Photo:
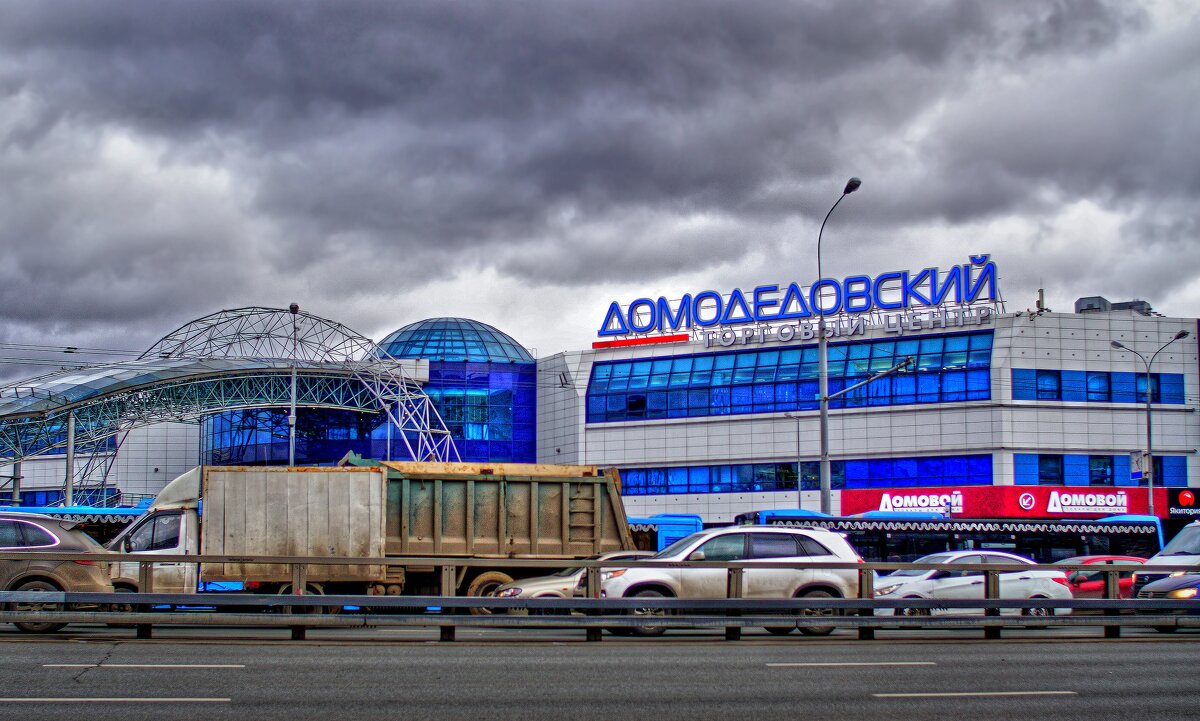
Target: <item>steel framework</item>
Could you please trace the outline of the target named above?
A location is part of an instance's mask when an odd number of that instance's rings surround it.
[[[385,413],[398,430],[396,437],[414,460],[460,460],[452,437],[430,399],[404,369],[404,364],[383,352],[372,341],[341,324],[308,313],[253,307],[222,311],[190,322],[159,340],[136,361],[88,368],[92,376],[110,369],[113,377],[142,374],[150,380],[90,394],[65,392],[52,381],[68,381],[75,371],[61,371],[0,388],[0,400],[30,398],[43,400],[36,412],[13,412],[0,416],[0,458],[16,461],[65,448],[71,442],[80,456],[88,456],[80,478],[87,479],[110,463],[121,438],[131,429],[168,421],[194,422],[214,412],[287,406],[291,399],[293,371],[297,406]],[[68,432],[68,420],[73,414],[75,429],[73,439]],[[161,379],[153,376],[157,364],[163,364]]]

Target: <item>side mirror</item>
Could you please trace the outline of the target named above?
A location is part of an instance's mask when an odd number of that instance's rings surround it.
[[[124,552],[131,552],[131,545],[130,538],[126,536],[123,540],[121,544],[121,550]]]
[[[693,551],[688,557],[688,561],[702,561],[706,560],[705,552],[701,551]]]
[[[1082,573],[1078,571],[1070,573],[1067,577],[1068,583],[1072,585],[1079,585],[1082,581]]]

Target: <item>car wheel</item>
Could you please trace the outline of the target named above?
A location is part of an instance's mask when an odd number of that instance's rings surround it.
[[[1025,617],[1036,618],[1042,618],[1054,616],[1055,612],[1053,608],[1045,607],[1034,607],[1032,608],[1025,608],[1021,609],[1021,615]],[[1046,625],[1028,625],[1027,628],[1046,628]],[[1031,600],[1043,599],[1045,597],[1034,597]]]
[[[800,610],[800,617],[834,617],[841,614],[835,608],[806,608]],[[806,626],[799,626],[799,633],[810,636],[826,636],[831,634],[836,627],[832,625],[824,626]],[[835,598],[833,594],[824,590],[812,590],[802,594],[800,598]]]
[[[896,609],[895,615],[907,617],[930,617],[932,614],[932,609],[928,608],[905,607]],[[919,596],[907,596],[906,599],[919,599]]]
[[[648,623],[630,628],[632,634],[644,637],[653,637],[662,635],[666,631],[663,626]],[[666,609],[653,607],[632,609],[632,615],[650,620],[665,617]],[[664,594],[656,590],[646,589],[633,594],[635,598],[665,598]]]
[[[116,603],[109,604],[106,611],[132,614],[138,610],[133,603]],[[132,628],[137,625],[133,623],[126,623],[110,622],[105,625],[111,628]],[[113,590],[119,594],[129,594],[134,593],[134,590],[124,587],[118,587]]]
[[[1178,626],[1154,626],[1153,629],[1160,633],[1173,633],[1178,630]]]
[[[466,590],[466,597],[482,597],[492,595],[500,586],[513,582],[513,578],[507,574],[497,571],[488,571],[477,576],[471,581]],[[492,609],[480,608],[470,608],[470,615],[492,615]]]
[[[773,635],[782,636],[787,635],[796,630],[796,626],[772,626],[768,627],[764,627],[766,631]]]
[[[66,626],[66,623],[45,622],[18,622],[14,624],[20,631],[30,633],[51,633],[59,630]],[[60,592],[61,590],[51,583],[44,581],[29,581],[12,590],[19,592]],[[57,604],[29,602],[9,603],[10,610],[23,611],[32,611],[53,610],[57,609]]]

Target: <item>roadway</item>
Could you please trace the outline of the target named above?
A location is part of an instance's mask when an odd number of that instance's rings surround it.
[[[748,634],[741,642],[725,642],[714,632],[675,632],[661,639],[617,639],[607,635],[602,643],[583,643],[580,632],[461,629],[456,643],[438,643],[436,633],[421,629],[312,630],[307,641],[288,641],[285,631],[256,629],[156,629],[155,640],[135,641],[130,630],[74,626],[55,636],[28,636],[0,629],[0,719],[119,718],[123,721],[185,719],[277,719],[295,721],[342,719],[464,719],[741,719],[837,720],[962,719],[1195,719],[1200,705],[1193,678],[1200,633],[1188,631],[1168,636],[1132,629],[1117,641],[1073,629],[1008,632],[1003,640],[983,642],[977,632],[882,632],[877,641],[859,641],[848,631],[826,639]]]

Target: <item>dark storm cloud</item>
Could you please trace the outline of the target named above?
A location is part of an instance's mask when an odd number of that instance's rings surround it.
[[[488,269],[529,284],[585,288],[599,279],[726,271],[752,248],[774,248],[796,261],[781,228],[816,225],[851,168],[879,192],[856,209],[865,244],[882,252],[891,239],[929,224],[966,224],[1013,215],[1037,215],[1082,199],[1135,212],[1162,191],[1175,195],[1174,213],[1152,232],[1188,245],[1186,218],[1197,216],[1195,153],[1180,152],[1198,95],[1196,44],[1179,32],[1149,50],[1140,44],[1153,27],[1148,11],[1126,2],[696,2],[127,2],[7,2],[0,8],[0,229],[0,311],[6,335],[27,336],[52,323],[101,344],[148,344],[172,326],[213,310],[301,294],[336,308],[339,299],[388,299],[406,288]],[[1155,181],[1164,168],[1175,179],[1167,192]],[[1135,217],[1125,232],[1149,232]]]

